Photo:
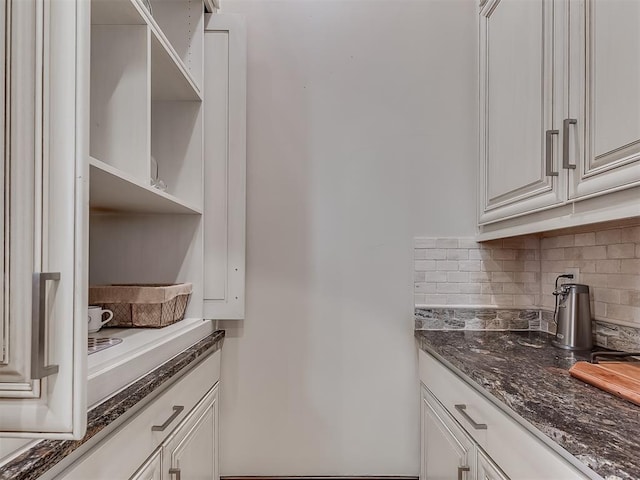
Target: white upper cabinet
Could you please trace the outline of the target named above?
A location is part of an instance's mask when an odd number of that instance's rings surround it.
[[[576,166],[571,176],[570,198],[583,198],[633,186],[640,184],[640,2],[625,0],[574,0],[570,5],[571,21],[570,30],[572,51],[570,56],[572,72],[586,72],[586,75],[571,75],[569,115],[577,122],[571,126],[568,132],[571,148],[569,154],[570,164]]]
[[[518,1],[508,0],[490,0],[484,7],[480,15],[480,101],[481,121],[480,144],[481,172],[481,201],[480,224],[562,203],[566,193],[566,175],[558,166],[559,144],[558,128],[561,121],[561,85],[558,81],[557,62],[558,43],[554,43],[554,19],[553,2],[533,0]]]
[[[479,238],[483,240],[636,216],[640,215],[640,2],[624,0],[488,0],[480,9],[480,175]]]
[[[4,436],[51,438],[81,438],[86,426],[86,340],[87,333],[86,283],[88,212],[88,154],[89,10],[87,2],[63,0],[5,0],[0,3],[1,48],[5,55],[0,74],[4,94],[1,136],[2,207],[3,283],[0,295],[0,433]]]
[[[235,15],[217,14],[207,15],[205,27],[205,90],[204,121],[206,132],[204,143],[204,194],[205,198],[204,219],[204,317],[216,319],[244,319],[245,261],[245,222],[246,118],[246,32],[243,18]]]

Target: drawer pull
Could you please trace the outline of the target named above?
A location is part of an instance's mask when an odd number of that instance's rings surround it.
[[[563,168],[568,169],[575,169],[577,165],[569,163],[569,151],[570,147],[569,140],[569,131],[570,125],[574,125],[577,124],[577,119],[568,119],[563,119]]]
[[[463,474],[470,471],[470,467],[466,466],[462,466],[464,467],[458,467],[458,480],[463,480]]]
[[[171,475],[175,475],[175,480],[181,480],[181,473],[180,468],[170,468],[169,470],[169,474]]]
[[[456,404],[455,409],[471,424],[474,429],[479,430],[483,430],[487,429],[487,425],[485,424],[478,423],[473,420],[466,411],[466,405],[464,404]]]
[[[184,410],[184,406],[178,406],[173,406],[173,412],[171,416],[161,425],[156,425],[152,426],[151,431],[164,431],[180,414]],[[178,480],[179,480],[179,472],[178,474]]]
[[[545,136],[546,155],[545,156],[546,172],[545,172],[547,176],[558,176],[558,172],[553,170],[553,153],[552,136],[560,134],[558,130],[547,130]]]

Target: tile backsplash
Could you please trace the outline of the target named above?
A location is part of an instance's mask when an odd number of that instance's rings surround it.
[[[572,269],[579,269],[578,283],[590,285],[592,317],[602,323],[640,328],[640,218],[634,221],[614,222],[547,233],[479,243],[472,238],[415,238],[414,300],[417,307],[445,307],[540,308],[546,315],[541,315],[542,329],[547,323],[548,311],[554,308],[553,292],[555,277]]]

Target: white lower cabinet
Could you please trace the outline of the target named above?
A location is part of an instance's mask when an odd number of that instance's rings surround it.
[[[214,480],[218,480],[218,395],[221,351],[218,351],[202,362],[133,416],[97,443],[54,479],[58,480]]]
[[[534,426],[527,428],[473,388],[432,356],[420,350],[419,357],[419,371],[421,383],[421,480],[442,480],[446,479],[471,480],[556,480],[599,479],[599,476],[585,466],[578,468],[579,462],[570,463],[571,455],[566,451],[562,456],[560,447],[554,448],[533,433]]]

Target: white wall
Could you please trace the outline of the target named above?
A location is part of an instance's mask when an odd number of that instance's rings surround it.
[[[221,413],[221,475],[417,475],[419,467],[417,355],[413,339],[413,235],[470,235],[474,234],[476,138],[476,1],[362,0],[223,0],[222,13],[244,13],[248,26],[248,137],[247,314],[242,326],[229,330],[223,351],[223,383]]]

